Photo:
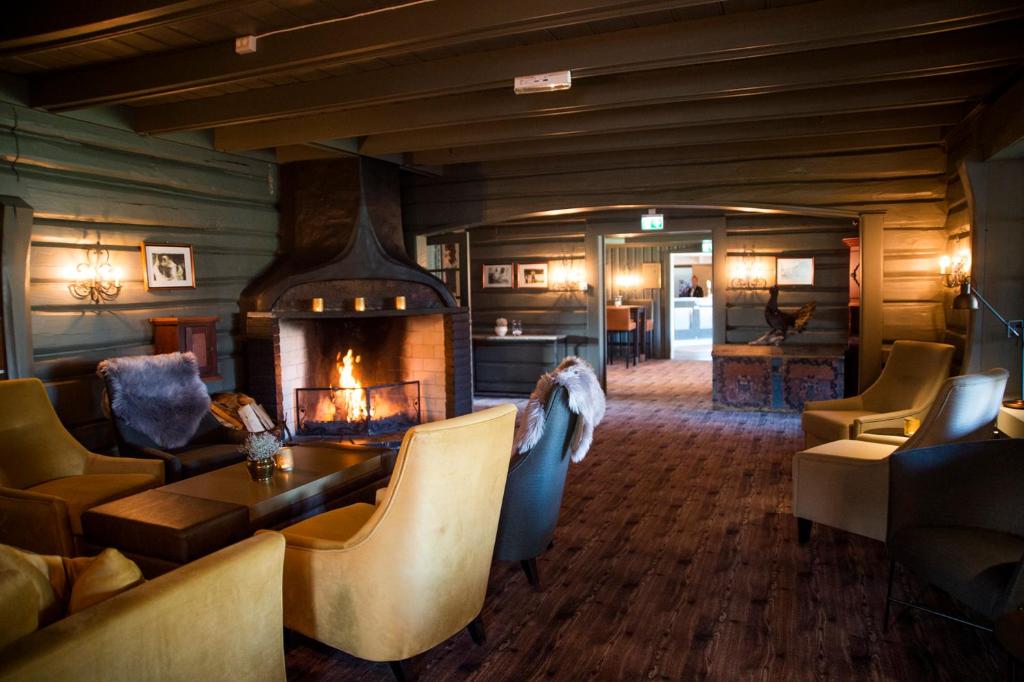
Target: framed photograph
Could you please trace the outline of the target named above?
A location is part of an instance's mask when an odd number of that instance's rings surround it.
[[[514,267],[512,263],[503,263],[501,264],[484,264],[482,267],[482,288],[513,288]]]
[[[517,264],[517,288],[535,288],[544,289],[548,288],[548,263],[544,262],[542,263],[523,263]]]
[[[155,244],[143,243],[142,248],[142,253],[147,290],[152,289],[187,289],[196,287],[193,251],[192,246],[187,244]]]
[[[442,249],[442,268],[449,269],[456,269],[460,267],[459,246],[457,243],[446,243],[441,245]]]
[[[779,257],[776,261],[776,281],[779,286],[814,286],[814,258],[789,258]]]

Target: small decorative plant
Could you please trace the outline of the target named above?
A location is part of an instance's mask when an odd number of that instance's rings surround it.
[[[240,449],[250,461],[260,461],[272,458],[275,454],[282,446],[282,442],[271,431],[250,434],[243,443]]]

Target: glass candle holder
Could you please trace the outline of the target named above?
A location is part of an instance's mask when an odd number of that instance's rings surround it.
[[[274,456],[275,467],[279,470],[285,472],[291,471],[294,466],[293,453],[291,447],[285,446],[280,448]]]
[[[513,336],[519,336],[523,334],[522,324],[520,320],[511,320],[511,332]]]
[[[406,297],[401,295],[395,297],[395,308],[398,310],[406,310]]]
[[[921,422],[919,418],[915,417],[905,417],[903,431],[905,436],[910,437],[919,429]]]
[[[316,297],[312,299],[311,308],[312,312],[316,312],[319,313],[324,311],[324,299],[320,297]]]
[[[354,309],[361,312],[366,310],[365,303],[365,297],[356,297],[354,300]]]

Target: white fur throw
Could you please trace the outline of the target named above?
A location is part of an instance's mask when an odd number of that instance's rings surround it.
[[[594,430],[604,417],[606,407],[605,396],[591,365],[578,357],[570,356],[565,358],[553,372],[542,375],[529,399],[515,438],[514,452],[526,453],[538,443],[544,431],[546,414],[545,410],[551,391],[557,386],[564,386],[568,392],[568,403],[570,411],[578,416],[574,433],[571,442],[571,462],[578,463],[584,459],[592,443]]]

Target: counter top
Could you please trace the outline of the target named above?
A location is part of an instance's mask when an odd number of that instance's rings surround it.
[[[711,357],[807,357],[840,358],[845,354],[845,347],[838,345],[815,345],[799,344],[775,346],[757,346],[745,344],[714,344]]]
[[[511,342],[542,341],[547,342],[562,341],[566,339],[566,335],[524,335],[514,336],[509,334],[505,336],[489,335],[473,335],[473,340],[482,341]]]

